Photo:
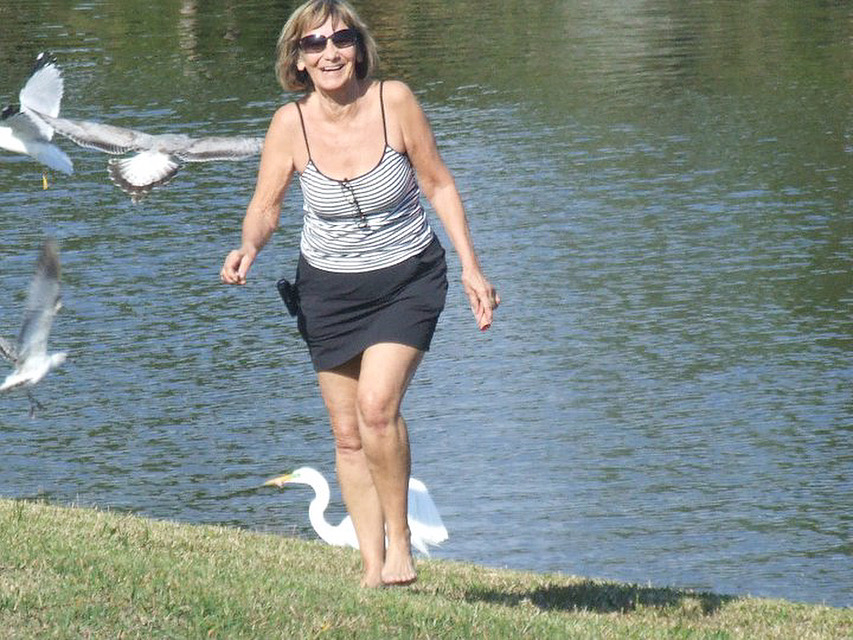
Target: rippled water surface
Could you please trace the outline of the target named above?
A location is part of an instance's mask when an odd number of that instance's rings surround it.
[[[403,78],[417,90],[464,198],[482,262],[505,299],[492,331],[477,333],[456,277],[436,337],[406,401],[416,475],[428,483],[452,536],[436,556],[490,565],[853,606],[853,395],[853,215],[853,115],[850,76],[853,15],[845,3],[725,2],[655,0],[601,4],[578,0],[491,3],[488,16],[456,2],[358,2],[379,41],[385,76]],[[295,270],[301,205],[297,187],[289,194],[281,229],[261,256],[245,289],[218,285],[220,261],[239,239],[239,225],[253,186],[257,161],[186,166],[172,183],[135,205],[106,178],[106,156],[57,140],[75,161],[75,176],[52,175],[46,192],[35,162],[0,151],[0,332],[15,335],[38,248],[48,233],[61,242],[64,302],[51,341],[71,358],[36,391],[46,409],[30,420],[23,396],[0,396],[0,496],[80,503],[189,522],[213,522],[314,537],[307,523],[308,490],[258,490],[264,478],[306,463],[333,475],[332,442],[307,353],[275,294],[274,280]],[[285,99],[272,74],[274,38],[294,3],[269,0],[195,2],[12,0],[0,6],[0,98],[12,102],[38,50],[53,50],[66,74],[63,116],[135,127],[153,133],[263,135],[272,111]]]

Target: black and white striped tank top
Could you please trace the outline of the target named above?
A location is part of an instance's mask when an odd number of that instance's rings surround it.
[[[360,176],[345,180],[337,180],[323,174],[313,162],[303,116],[297,103],[309,160],[299,179],[304,201],[304,220],[300,244],[301,252],[312,267],[335,272],[364,272],[395,265],[422,252],[432,242],[433,234],[420,199],[420,193],[413,168],[407,156],[393,149],[388,143],[381,83],[380,101],[385,139],[384,153],[376,166]]]

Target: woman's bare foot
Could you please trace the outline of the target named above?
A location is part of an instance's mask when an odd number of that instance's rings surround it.
[[[379,588],[384,586],[383,579],[382,581],[381,575],[371,576],[365,574],[362,578],[360,585],[363,588]]]
[[[383,586],[382,575],[382,567],[384,559],[383,555],[373,559],[363,557],[363,568],[362,577],[360,585],[363,588],[378,588]]]
[[[417,575],[409,544],[407,543],[393,546],[390,543],[386,553],[385,563],[382,569],[381,576],[382,583],[387,586],[404,586],[414,583],[417,579]]]

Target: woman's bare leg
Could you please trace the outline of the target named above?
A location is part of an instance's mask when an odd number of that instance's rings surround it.
[[[410,451],[406,424],[400,413],[401,402],[424,353],[410,346],[392,343],[382,343],[370,346],[362,355],[357,394],[357,410],[362,449],[367,462],[384,519],[387,545],[381,576],[384,584],[393,585],[409,584],[417,579],[411,552],[407,512],[408,482],[411,468]]]
[[[345,504],[355,527],[363,563],[362,586],[377,587],[382,585],[381,574],[385,559],[385,537],[383,513],[362,446],[356,408],[356,404],[360,359],[356,358],[335,370],[320,372],[318,378],[321,390],[330,418],[335,440],[337,477]]]

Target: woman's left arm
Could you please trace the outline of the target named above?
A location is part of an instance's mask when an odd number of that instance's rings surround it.
[[[462,265],[462,282],[479,327],[483,331],[492,324],[493,311],[501,301],[496,290],[483,274],[474,247],[464,208],[453,177],[440,156],[429,122],[411,90],[403,82],[387,81],[383,84],[386,104],[398,125],[405,151],[415,170],[421,190],[438,215],[453,245]]]

